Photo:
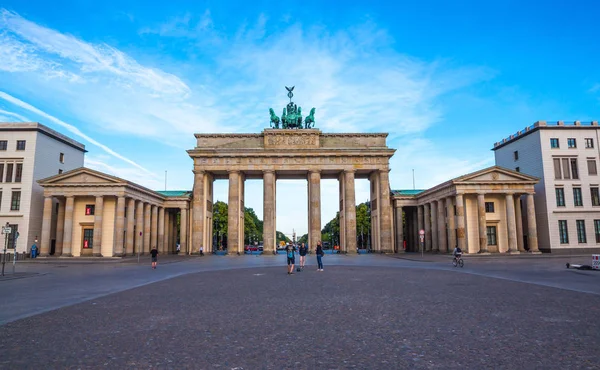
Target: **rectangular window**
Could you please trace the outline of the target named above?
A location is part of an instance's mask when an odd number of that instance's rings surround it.
[[[6,173],[6,178],[5,182],[10,183],[12,182],[13,168],[14,165],[12,163],[8,163],[10,164],[7,164]]]
[[[85,208],[85,214],[86,216],[90,215],[94,215],[95,213],[95,205],[86,205]]]
[[[569,158],[563,158],[562,160],[563,178],[566,179],[570,179]]]
[[[64,153],[60,153],[59,158],[60,163],[64,163]]]
[[[565,220],[559,220],[559,227],[560,243],[563,244],[568,244],[569,242],[568,236],[567,221]]]
[[[19,140],[17,141],[16,150],[25,150],[26,145],[26,141],[24,140]]]
[[[561,162],[559,158],[555,158],[553,159],[554,167],[555,179],[562,179],[561,164]]]
[[[594,148],[593,138],[585,138],[585,148]]]
[[[551,148],[559,148],[559,139],[557,138],[551,138],[550,140]]]
[[[600,243],[600,220],[594,220],[594,225],[595,235],[596,243]]]
[[[9,225],[11,228],[11,234],[9,234],[7,248],[10,249],[15,249],[16,245],[16,241],[19,239],[14,237],[18,234],[18,225],[16,224],[9,224]]]
[[[588,174],[591,175],[597,175],[597,167],[595,159],[589,159],[587,160],[588,170]]]
[[[568,144],[568,148],[576,148],[576,139],[574,138],[568,138],[567,140]]]
[[[519,155],[518,151],[514,151],[513,153],[514,159],[515,161],[519,159]]]
[[[3,182],[4,174],[4,164],[2,163],[0,163],[0,183]]]
[[[22,175],[23,165],[22,163],[17,163],[16,165],[15,178],[15,182],[21,182]]]
[[[20,204],[21,192],[19,191],[14,191],[12,192],[11,203],[11,209],[12,211],[16,211],[20,210]]]
[[[485,202],[485,209],[486,213],[494,213],[494,202]]]
[[[7,150],[8,142],[7,140],[0,140],[0,149],[1,151],[5,151]]]
[[[583,206],[582,195],[581,188],[577,187],[575,187],[573,188],[574,206]]]
[[[564,189],[562,188],[557,188],[555,189],[556,197],[556,202],[558,207],[563,207],[565,206]]]
[[[515,170],[516,172],[520,172],[520,167],[516,167]]]
[[[598,187],[592,187],[590,188],[591,192],[591,196],[592,204],[594,206],[600,206],[600,192]]]
[[[585,226],[585,221],[583,220],[576,220],[577,233],[578,237],[578,243],[587,243],[586,233]]]
[[[487,244],[490,245],[497,245],[497,239],[496,226],[488,226],[486,227],[487,235]]]
[[[577,160],[576,158],[572,158],[570,159],[571,171],[571,178],[574,179],[579,179],[578,174],[578,169]]]
[[[83,232],[83,243],[82,247],[85,249],[89,249],[93,248],[93,229],[84,229]]]

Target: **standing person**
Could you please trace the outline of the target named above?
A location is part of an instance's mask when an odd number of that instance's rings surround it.
[[[37,246],[35,242],[31,247],[31,258],[36,258],[37,256]]]
[[[291,243],[289,243],[286,248],[287,257],[288,275],[294,274],[295,256],[296,247]]]
[[[181,243],[177,242],[176,251],[178,255],[180,252],[180,244]]]
[[[307,251],[308,249],[305,245],[305,243],[301,243],[301,245],[299,248],[300,263],[300,267],[302,270],[305,266],[305,263]]]
[[[199,251],[200,256],[204,256],[203,251],[203,246],[200,246]]]
[[[322,248],[321,241],[318,241],[317,243],[316,252],[318,267],[317,271],[324,271],[323,269],[322,258],[324,254],[324,252]]]
[[[157,251],[156,246],[153,246],[153,247],[150,253],[151,253],[152,269],[156,269],[157,263],[158,249]]]

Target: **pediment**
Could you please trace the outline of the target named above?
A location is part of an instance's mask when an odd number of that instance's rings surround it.
[[[116,177],[93,170],[83,167],[77,169],[41,180],[40,179],[40,184],[46,185],[73,184],[121,184],[126,181]]]
[[[462,183],[469,182],[467,183],[480,182],[484,183],[497,182],[501,183],[506,182],[537,182],[538,178],[497,166],[493,166],[479,171],[462,176],[453,180],[454,183]]]

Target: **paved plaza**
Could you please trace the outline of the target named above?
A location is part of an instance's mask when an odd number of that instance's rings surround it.
[[[17,264],[17,276],[0,279],[0,369],[81,368],[249,369],[426,368],[598,368],[597,350],[600,345],[600,272],[567,270],[564,264],[586,262],[588,258],[531,256],[465,258],[465,268],[452,268],[449,256],[398,255],[325,256],[325,272],[316,272],[314,257],[309,257],[309,265],[303,272],[288,276],[284,268],[285,256],[195,257],[161,257],[157,270],[151,270],[147,256],[138,266],[136,258],[99,263],[91,263],[56,260]]]

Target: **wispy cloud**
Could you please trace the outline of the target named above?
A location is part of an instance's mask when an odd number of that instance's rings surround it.
[[[16,117],[17,120],[22,122],[26,122],[30,121],[29,119],[22,115],[12,112],[1,109],[0,110],[0,115],[2,115],[2,117],[6,117],[5,118],[1,120],[7,122],[9,121],[13,121]]]

